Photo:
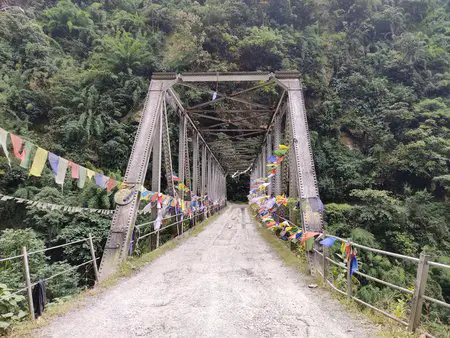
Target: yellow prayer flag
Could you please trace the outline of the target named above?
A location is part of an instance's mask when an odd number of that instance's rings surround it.
[[[89,169],[86,169],[86,174],[89,180],[93,179],[92,178],[95,174],[95,172]]]
[[[34,157],[33,163],[29,173],[29,175],[36,176],[40,177],[43,170],[48,157],[48,151],[45,150],[39,147],[38,148]]]

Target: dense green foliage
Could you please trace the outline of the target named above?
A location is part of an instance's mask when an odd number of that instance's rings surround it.
[[[262,1],[252,0],[169,0],[165,1],[115,0],[96,2],[89,0],[15,1],[25,10],[11,9],[0,13],[0,126],[31,139],[47,149],[88,167],[119,175],[124,172],[136,125],[137,114],[144,98],[150,75],[155,71],[218,71],[299,69],[306,88],[306,98],[321,196],[327,207],[327,220],[330,230],[342,236],[355,235],[362,243],[415,256],[425,249],[436,260],[446,261],[450,255],[450,71],[450,35],[449,2],[442,0],[357,0],[329,1],[295,0]],[[2,203],[0,207],[0,228],[34,228],[35,235],[27,231],[30,240],[41,246],[77,238],[89,231],[104,235],[109,221],[99,216],[68,216],[56,211],[47,212],[25,209],[21,206]],[[110,207],[111,198],[91,185],[80,193],[76,187],[66,187],[63,194],[56,188],[48,171],[41,179],[29,178],[24,170],[14,165],[10,170],[4,157],[0,157],[0,191],[31,199],[94,207]],[[450,301],[450,274],[432,269],[433,294]],[[363,256],[379,273],[400,278],[404,272],[375,257]],[[83,260],[78,250],[60,253],[72,265]],[[377,294],[366,288],[360,295],[367,300]],[[46,268],[43,256],[34,271]],[[405,285],[411,281],[411,271],[406,271]],[[8,243],[10,232],[5,232],[1,241]]]

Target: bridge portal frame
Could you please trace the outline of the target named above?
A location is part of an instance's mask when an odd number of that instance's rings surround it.
[[[171,106],[180,115],[179,158],[180,179],[196,192],[207,193],[213,200],[226,199],[226,172],[189,115],[188,111],[195,111],[214,102],[212,101],[192,107],[185,108],[173,88],[175,84],[188,84],[194,82],[249,82],[262,81],[263,83],[230,96],[222,96],[215,101],[229,99],[245,104],[258,111],[268,110],[267,106],[252,103],[234,96],[263,86],[275,82],[284,89],[267,130],[252,130],[252,133],[266,133],[261,149],[263,152],[253,164],[251,178],[265,175],[265,160],[277,146],[276,142],[281,142],[281,121],[284,114],[288,115],[285,126],[292,137],[287,143],[292,143],[291,157],[290,162],[297,165],[290,165],[289,178],[295,181],[296,195],[302,198],[318,197],[317,183],[311,149],[299,71],[284,72],[221,72],[185,73],[181,74],[171,73],[153,73],[141,118],[124,178],[124,186],[131,188],[131,196],[127,204],[117,204],[100,266],[100,280],[104,280],[116,272],[119,265],[128,256],[130,243],[139,207],[140,199],[139,193],[143,185],[147,171],[152,150],[154,151],[153,159],[159,163],[151,163],[156,176],[152,177],[152,189],[160,188],[162,153],[163,151],[166,173],[172,173],[172,162],[170,158],[170,142],[168,142],[167,105]],[[322,225],[322,218],[314,219],[307,213],[303,212],[304,225],[307,230],[318,230]],[[190,178],[188,128],[190,128],[193,139],[193,187]],[[281,194],[281,173],[277,173],[269,189]],[[170,190],[175,193],[173,180],[168,185]]]

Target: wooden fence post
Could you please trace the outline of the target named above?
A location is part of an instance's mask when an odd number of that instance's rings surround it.
[[[93,261],[93,265],[95,280],[96,285],[99,281],[99,275],[98,268],[96,260],[95,251],[94,247],[91,233],[89,233],[88,240],[89,238],[89,243],[91,255]]]
[[[423,252],[420,255],[416,277],[414,292],[411,305],[411,311],[408,326],[408,330],[413,331],[419,326],[420,321],[422,312],[423,298],[426,286],[428,275],[429,265],[428,261],[430,256]]]
[[[352,284],[351,265],[351,254],[350,256],[347,260],[347,294],[350,299],[352,296]],[[351,246],[351,240],[349,240],[347,244]]]
[[[33,301],[32,294],[32,288],[30,274],[29,268],[28,255],[27,250],[25,246],[24,245],[22,249],[24,268],[25,280],[27,291],[27,298],[29,307],[30,315],[32,320],[35,320],[35,314]]]

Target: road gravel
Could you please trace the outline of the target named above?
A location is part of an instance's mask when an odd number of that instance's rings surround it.
[[[201,233],[188,239],[145,267],[136,275],[121,281],[115,286],[99,295],[86,298],[81,306],[74,311],[54,319],[48,325],[32,335],[41,337],[262,337],[376,337],[374,329],[362,316],[348,313],[339,302],[332,298],[329,292],[319,288],[309,289],[310,279],[285,265],[257,230],[257,225],[250,217],[245,206],[232,205]]]

